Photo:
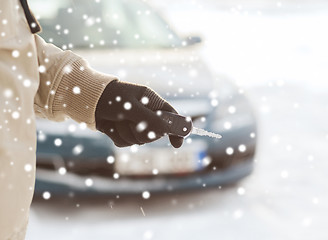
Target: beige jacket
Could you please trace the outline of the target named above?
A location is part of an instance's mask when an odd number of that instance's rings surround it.
[[[95,125],[94,113],[97,102],[107,84],[116,77],[98,73],[90,69],[85,61],[80,57],[69,51],[63,51],[50,44],[45,43],[39,36],[31,34],[23,9],[18,0],[0,0],[0,240],[11,240],[24,239],[31,200],[33,195],[35,178],[36,140],[35,115],[55,121],[60,121],[69,117],[79,122],[85,122],[90,128],[94,129]]]

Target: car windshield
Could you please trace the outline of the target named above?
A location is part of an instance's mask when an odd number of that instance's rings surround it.
[[[30,0],[30,5],[41,24],[42,28],[41,36],[47,41],[51,42],[64,49],[77,48],[167,48],[181,46],[181,41],[177,35],[170,29],[168,25],[152,8],[141,2],[133,0],[57,0]]]

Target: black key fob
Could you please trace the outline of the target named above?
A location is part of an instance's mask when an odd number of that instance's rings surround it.
[[[181,115],[170,112],[165,111],[161,111],[159,115],[167,124],[169,126],[169,130],[168,134],[182,137],[185,137],[189,135],[193,128],[192,122],[190,118],[185,117]]]

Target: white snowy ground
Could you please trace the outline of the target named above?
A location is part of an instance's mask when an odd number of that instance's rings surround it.
[[[165,240],[170,239],[245,239],[249,240],[292,239],[302,240],[313,239],[320,240],[328,239],[327,223],[328,207],[328,126],[327,122],[328,100],[328,46],[327,24],[328,20],[328,5],[320,4],[296,5],[273,1],[267,6],[252,4],[249,8],[239,5],[235,1],[220,5],[221,11],[210,1],[206,1],[200,10],[198,2],[191,6],[168,1],[167,5],[156,0],[157,5],[163,9],[179,31],[194,32],[201,33],[207,40],[204,50],[204,57],[215,70],[233,78],[247,93],[253,104],[258,116],[259,126],[259,144],[255,172],[235,186],[224,189],[203,190],[187,194],[152,196],[147,200],[137,197],[130,199],[100,199],[96,201],[61,202],[57,203],[44,201],[33,203],[27,240],[60,240],[147,239]]]

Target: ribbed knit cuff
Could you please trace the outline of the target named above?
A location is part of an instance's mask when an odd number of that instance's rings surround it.
[[[70,64],[65,66],[62,71],[62,78],[58,87],[55,92],[54,99],[52,105],[52,113],[55,114],[61,112],[78,122],[83,122],[87,124],[90,129],[95,129],[95,112],[98,101],[106,86],[113,80],[118,78],[114,76],[103,74],[88,67],[87,63],[84,60],[80,59]]]
[[[151,109],[153,111],[161,109],[164,105],[166,101],[155,92],[152,90],[148,88],[147,88],[143,95],[143,97],[147,97],[149,99],[149,103],[147,104],[147,108]]]

